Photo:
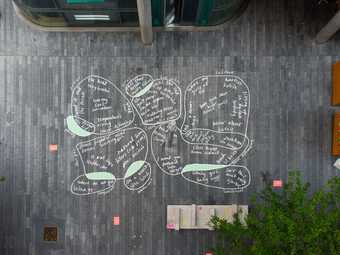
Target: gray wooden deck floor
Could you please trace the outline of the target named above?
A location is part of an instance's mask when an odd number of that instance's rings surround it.
[[[340,35],[324,45],[315,45],[312,40],[316,33],[333,13],[327,6],[317,6],[317,1],[253,0],[244,15],[222,31],[196,33],[172,32],[155,34],[155,43],[150,47],[144,47],[140,42],[139,35],[132,33],[47,33],[32,30],[15,16],[10,0],[1,0],[0,5],[1,17],[0,24],[0,175],[6,177],[6,181],[0,184],[0,255],[32,255],[163,255],[202,254],[217,241],[215,233],[206,231],[167,232],[166,227],[166,204],[213,204],[248,203],[250,196],[263,187],[261,172],[269,171],[272,177],[286,180],[288,170],[297,169],[302,171],[305,180],[310,182],[313,190],[317,190],[331,177],[340,173],[332,166],[334,159],[330,156],[332,117],[333,112],[340,109],[330,106],[331,82],[331,64],[340,59]],[[93,195],[82,197],[73,196],[70,191],[71,182],[80,174],[74,159],[74,145],[77,140],[65,132],[65,119],[71,111],[71,85],[79,78],[94,74],[107,78],[121,88],[125,80],[145,72],[157,78],[165,76],[178,79],[183,91],[196,76],[232,71],[246,82],[250,89],[251,103],[248,137],[255,141],[252,149],[242,162],[250,171],[252,180],[250,186],[241,193],[226,193],[187,182],[179,176],[169,176],[160,171],[152,160],[152,184],[140,194],[126,190],[122,184],[116,184],[114,190],[104,196]],[[59,228],[59,242],[52,244],[42,242],[42,226],[56,223]],[[48,144],[59,144],[58,153],[49,153]],[[120,226],[112,226],[112,217],[118,215],[121,219]]]

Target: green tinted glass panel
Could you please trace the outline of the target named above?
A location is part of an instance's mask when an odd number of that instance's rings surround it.
[[[198,18],[198,25],[199,25],[203,26],[208,25],[209,17],[214,5],[214,0],[201,0],[200,2]]]
[[[97,3],[103,3],[106,1],[104,0],[67,0],[67,3],[70,4],[82,4]]]
[[[165,0],[152,0],[152,18],[153,26],[162,26],[164,21],[164,8],[163,1]]]

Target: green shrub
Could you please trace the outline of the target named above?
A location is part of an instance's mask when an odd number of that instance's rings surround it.
[[[220,245],[214,249],[214,254],[219,255],[224,255],[228,254],[235,255],[240,254],[247,255],[340,255],[340,177],[335,177],[329,181],[325,188],[311,195],[308,194],[309,184],[302,184],[299,172],[290,172],[288,181],[281,190],[276,191],[269,185],[262,191],[252,198],[253,207],[251,209],[246,220],[246,226],[241,224],[238,213],[234,215],[235,222],[229,223],[222,219],[215,217],[211,220],[213,226],[218,232],[221,239]]]

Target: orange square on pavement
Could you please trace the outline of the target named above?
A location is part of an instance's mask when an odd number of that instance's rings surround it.
[[[281,188],[283,184],[282,185],[282,180],[273,180],[273,187],[277,188]]]
[[[52,152],[54,152],[58,150],[58,145],[56,144],[50,144],[49,146],[49,150]]]
[[[120,217],[118,216],[114,216],[113,219],[113,225],[120,225]]]

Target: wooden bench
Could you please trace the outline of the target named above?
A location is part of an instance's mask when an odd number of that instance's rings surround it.
[[[334,64],[333,63],[332,72],[332,105],[340,105],[340,61],[339,61]]]
[[[248,205],[235,205],[237,204],[229,205],[194,205],[167,205],[167,228],[176,230],[185,229],[204,229],[213,230],[211,225],[209,224],[212,216],[216,216],[225,219],[229,222],[233,222],[234,219],[233,216],[237,211],[241,210],[240,219],[241,217],[241,222],[245,223],[245,218],[248,213]]]
[[[334,115],[333,120],[333,131],[332,148],[332,155],[335,156],[340,156],[340,112],[336,112]]]

